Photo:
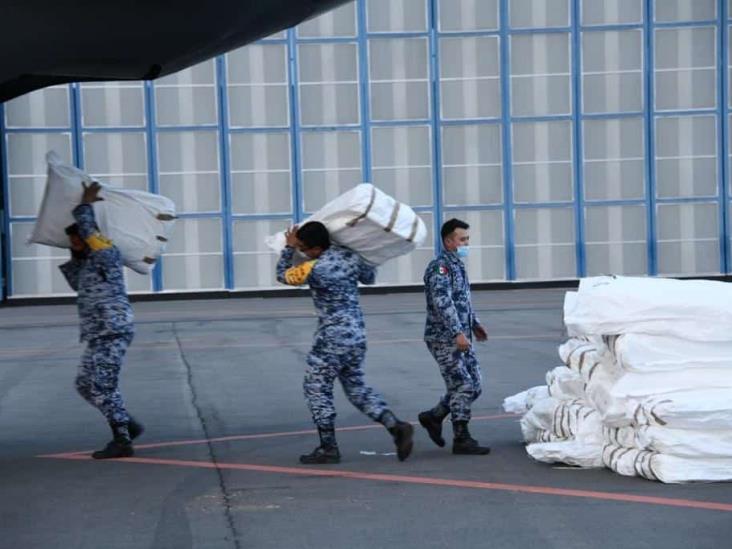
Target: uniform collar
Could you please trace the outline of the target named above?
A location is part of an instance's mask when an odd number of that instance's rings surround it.
[[[450,251],[447,250],[443,248],[442,254],[445,258],[454,263],[458,263],[462,265],[462,261],[456,252]]]

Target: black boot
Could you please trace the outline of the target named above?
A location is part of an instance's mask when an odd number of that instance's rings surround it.
[[[310,453],[308,454],[301,455],[299,459],[301,464],[335,464],[340,463],[341,457],[338,447],[327,447],[319,446]]]
[[[341,457],[335,436],[335,428],[332,426],[327,426],[323,427],[318,427],[318,432],[320,440],[320,446],[314,449],[311,453],[300,456],[300,463],[305,464],[335,464],[340,463]]]
[[[458,455],[486,455],[490,453],[490,448],[488,447],[482,446],[474,439],[471,436],[468,429],[468,421],[454,421],[453,424],[454,436],[452,453]]]
[[[418,420],[421,426],[426,429],[430,438],[438,447],[445,447],[445,441],[442,435],[442,422],[444,418],[439,418],[431,410],[420,413],[418,416]]]
[[[129,435],[131,440],[135,440],[145,432],[145,426],[134,419],[134,418],[130,417],[128,427]]]
[[[106,445],[104,449],[94,452],[91,456],[95,459],[114,459],[134,456],[134,452],[131,441],[128,423],[112,424],[113,440]]]
[[[400,461],[406,460],[411,453],[413,446],[413,434],[414,430],[411,424],[401,421],[389,410],[385,410],[381,415],[378,420],[382,425],[384,425],[392,436],[397,449],[397,456]]]
[[[388,429],[393,438],[397,450],[397,454],[399,461],[405,461],[411,453],[413,448],[413,437],[414,429],[411,424],[403,421],[397,421],[396,425]]]

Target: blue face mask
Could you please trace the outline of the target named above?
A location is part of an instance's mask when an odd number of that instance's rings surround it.
[[[456,249],[456,252],[459,258],[467,258],[469,255],[469,247],[467,246],[461,246]]]

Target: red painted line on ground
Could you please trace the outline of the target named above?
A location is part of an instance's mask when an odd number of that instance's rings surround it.
[[[206,439],[185,440],[145,444],[135,444],[135,450],[203,444],[234,441],[249,440],[294,436],[317,434],[315,429],[302,430],[285,432],[266,433],[243,435],[236,435]],[[382,424],[375,424],[341,427],[337,428],[337,432],[344,432],[383,428]],[[476,416],[472,418],[473,421],[488,420],[511,418],[517,418],[521,416],[513,414],[497,414],[499,415]],[[86,450],[84,451],[76,451],[57,454],[37,456],[38,457],[53,457],[66,458],[72,456],[87,454],[92,450]],[[412,422],[415,426],[418,422]]]
[[[311,476],[400,483],[422,485],[477,489],[508,492],[580,498],[628,503],[635,503],[728,512],[732,512],[732,504],[728,503],[693,500],[610,492],[594,491],[537,486],[450,479],[337,470],[287,467],[249,464],[218,463],[184,460],[133,457],[114,461],[119,462],[216,469],[238,470],[301,476]],[[63,459],[84,460],[91,459],[87,456],[69,455]]]

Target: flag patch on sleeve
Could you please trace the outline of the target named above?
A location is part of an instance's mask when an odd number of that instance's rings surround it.
[[[437,264],[435,270],[436,273],[444,276],[448,274],[448,270],[445,266],[441,264]]]

